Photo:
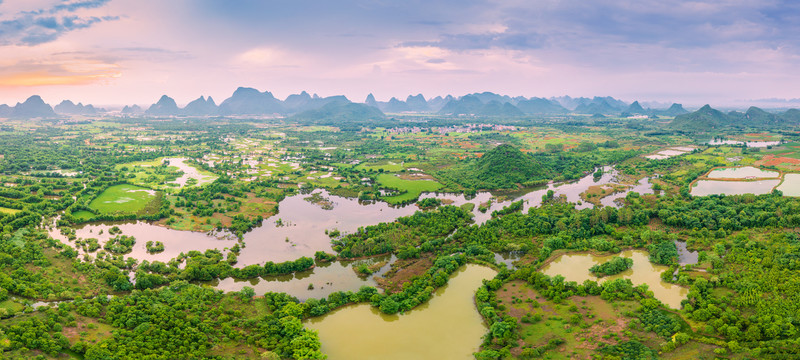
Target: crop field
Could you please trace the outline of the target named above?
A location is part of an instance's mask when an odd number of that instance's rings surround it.
[[[10,214],[12,215],[17,213],[21,211],[22,210],[8,208],[2,207],[0,207],[0,213],[5,214]]]
[[[383,197],[383,200],[391,204],[397,204],[416,199],[422,192],[432,192],[440,189],[444,186],[436,181],[428,180],[405,180],[390,174],[380,174],[378,177],[378,183],[382,186],[389,188],[396,189],[403,193],[398,195]]]
[[[123,184],[109,187],[94,199],[89,205],[89,207],[103,214],[120,213],[138,213],[146,209],[156,198],[156,191],[132,185]]]

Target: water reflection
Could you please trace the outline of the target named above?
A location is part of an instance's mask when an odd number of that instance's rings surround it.
[[[279,262],[297,259],[304,256],[311,257],[317,251],[332,252],[330,237],[326,234],[326,230],[339,230],[342,234],[354,232],[360,227],[393,221],[399,217],[411,215],[419,209],[415,204],[399,207],[382,202],[363,203],[356,199],[336,196],[321,188],[286,197],[279,205],[279,213],[264,220],[260,226],[245,234],[242,241],[243,250],[238,257],[237,268],[254,264],[263,264],[267,261]],[[144,222],[95,223],[78,226],[75,230],[79,239],[97,238],[101,246],[111,237],[107,230],[115,224],[121,228],[124,235],[134,236],[137,240],[132,252],[125,256],[139,260],[166,261],[193,250],[202,251],[213,249],[221,250],[232,247],[238,241],[226,233],[206,233],[174,230]],[[480,224],[491,218],[491,213],[519,200],[525,201],[523,211],[541,205],[543,196],[551,189],[555,196],[564,196],[570,202],[577,203],[579,209],[593,207],[591,203],[580,201],[580,194],[593,185],[608,184],[615,180],[617,173],[612,167],[605,167],[603,175],[597,180],[590,174],[574,182],[550,184],[505,201],[500,201],[489,192],[480,192],[469,198],[462,194],[424,193],[421,198],[435,197],[456,206],[472,203],[475,223]],[[161,241],[164,245],[164,252],[156,254],[147,253],[145,246],[147,241]],[[641,182],[631,190],[646,194],[650,185]],[[74,245],[56,230],[51,230],[51,236],[65,243]],[[323,201],[312,202],[305,200],[314,193]],[[481,204],[488,204],[485,212],[479,211]],[[611,196],[622,198],[628,191]],[[603,205],[614,206],[613,202]]]
[[[336,261],[329,263],[321,264],[310,270],[291,274],[244,280],[229,278],[209,282],[213,287],[227,292],[240,291],[243,287],[248,286],[254,289],[257,295],[262,295],[267,292],[283,292],[296,297],[302,301],[311,298],[324,298],[336,291],[351,291],[356,292],[363,286],[378,286],[373,278],[382,276],[397,258],[393,256],[381,256],[369,259],[354,261]],[[375,274],[367,276],[358,276],[353,267],[363,263],[372,264],[385,263]]]

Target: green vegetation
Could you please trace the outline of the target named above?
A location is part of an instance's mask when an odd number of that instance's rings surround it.
[[[589,269],[591,273],[599,277],[614,275],[629,269],[633,266],[633,260],[629,258],[626,258],[615,256],[607,262],[593,266]]]
[[[381,199],[391,204],[408,203],[417,199],[422,192],[433,192],[442,188],[441,184],[435,181],[429,180],[405,180],[393,175],[387,174],[380,174],[377,178],[378,184],[385,188],[398,191],[401,194],[381,197],[383,198]]]
[[[124,214],[137,213],[145,211],[151,211],[159,207],[158,198],[153,190],[126,184],[110,186],[97,196],[89,205],[90,209],[94,210],[102,214]]]
[[[249,358],[322,359],[320,339],[301,322],[349,304],[364,303],[387,314],[407,312],[424,303],[464,264],[475,263],[502,269],[495,254],[513,254],[516,263],[476,289],[476,305],[489,328],[476,359],[545,358],[786,359],[797,357],[800,253],[800,199],[778,194],[692,197],[688,185],[714,167],[746,165],[797,174],[800,136],[777,125],[763,133],[748,132],[792,113],[772,115],[752,108],[745,115],[716,113],[708,109],[676,119],[643,120],[576,116],[492,118],[468,128],[460,117],[403,115],[387,118],[368,109],[336,106],[292,119],[103,119],[73,124],[36,121],[4,123],[0,136],[0,291],[0,350],[3,358]],[[422,192],[458,192],[458,196],[417,201],[414,214],[345,232],[341,225],[325,224],[333,249],[312,249],[305,257],[276,261],[268,254],[240,265],[250,249],[241,242],[218,249],[183,251],[172,259],[159,261],[170,240],[123,234],[119,227],[78,237],[81,223],[111,220],[144,220],[173,229],[210,232],[235,239],[260,226],[294,226],[271,217],[285,197],[297,194],[323,209],[337,211],[335,198],[307,192],[322,187],[332,195],[403,205],[415,202]],[[630,249],[647,250],[651,262],[668,266],[661,279],[689,290],[679,309],[661,305],[647,286],[634,286],[629,280],[575,283],[540,273],[542,265],[567,252],[617,252]],[[258,294],[251,288],[225,294],[196,283],[225,279],[291,278],[298,282],[315,267],[323,268],[338,258],[360,273],[376,275],[383,292],[368,286],[355,291],[331,291],[327,297],[298,300],[286,294]],[[585,183],[605,178],[616,172],[615,189],[599,186],[580,194],[597,205],[579,210],[556,191],[520,198],[538,184],[583,178]],[[598,206],[603,196],[633,186],[647,176],[657,194],[627,193],[618,208]],[[162,159],[182,157],[210,181],[173,185],[181,173]],[[738,141],[781,140],[784,144],[764,149],[701,144],[714,135]],[[601,276],[631,268],[630,260],[617,257],[593,270]],[[698,149],[659,161],[640,156],[687,144]],[[681,265],[675,241],[684,241],[698,256],[697,264]],[[397,258],[386,272],[368,256],[390,254]],[[65,301],[36,311],[34,301]],[[148,261],[132,257],[143,241]],[[491,214],[477,214],[483,223],[475,224],[475,207]],[[730,124],[737,116],[755,120]],[[307,245],[293,238],[286,246]],[[337,285],[314,283],[316,289]],[[49,237],[61,233],[64,243]]]

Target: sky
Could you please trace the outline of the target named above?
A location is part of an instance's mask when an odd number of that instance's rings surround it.
[[[792,0],[707,0],[685,1],[645,0],[406,0],[402,1],[380,0],[0,0],[0,102],[12,105],[36,93],[53,105],[65,99],[101,105],[152,104],[165,93],[182,105],[205,94],[220,103],[240,85],[270,91],[279,99],[304,90],[321,96],[342,95],[360,103],[371,92],[379,101],[421,93],[427,97],[488,91],[515,96],[612,96],[628,101],[632,100],[726,105],[763,99],[800,99],[800,2]]]

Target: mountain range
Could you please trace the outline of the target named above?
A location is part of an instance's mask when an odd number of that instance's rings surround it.
[[[689,113],[676,116],[668,127],[678,130],[690,132],[705,132],[717,130],[721,128],[739,128],[752,129],[796,126],[800,125],[800,110],[795,109],[791,109],[781,113],[771,113],[757,107],[751,107],[744,113],[736,111],[725,113],[713,108],[709,105],[706,105],[696,111]]]
[[[769,124],[800,123],[800,110],[790,110],[778,115],[753,107],[744,112],[721,113],[706,106],[690,114],[681,104],[674,103],[667,109],[644,108],[637,100],[629,104],[613,97],[573,98],[568,96],[545,98],[501,95],[490,92],[474,93],[458,97],[450,95],[426,99],[422,94],[410,95],[403,100],[394,97],[387,101],[377,101],[373,94],[369,94],[363,103],[352,102],[344,96],[321,97],[304,91],[281,100],[269,92],[246,87],[238,87],[231,96],[218,104],[210,97],[201,96],[181,108],[174,99],[166,95],[161,96],[157,102],[144,109],[137,105],[125,106],[119,113],[124,116],[168,117],[173,116],[242,116],[246,115],[265,116],[290,116],[301,119],[324,116],[343,119],[348,116],[364,119],[386,118],[384,113],[425,113],[464,117],[518,117],[544,115],[586,114],[599,118],[604,115],[613,117],[646,116],[667,116],[676,117],[670,126],[677,129],[695,129],[727,125],[756,126],[760,123]],[[0,105],[0,118],[52,118],[69,115],[81,115],[90,116],[105,113],[105,109],[65,100],[53,107],[44,102],[41,97],[35,95],[14,106]]]

